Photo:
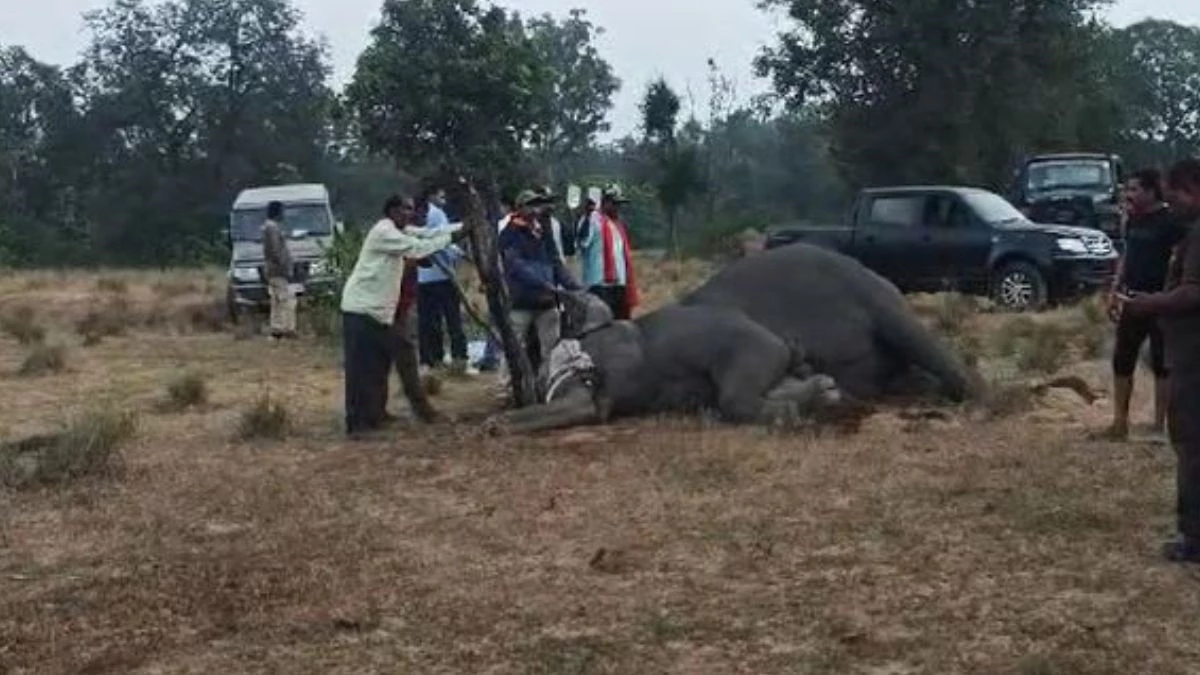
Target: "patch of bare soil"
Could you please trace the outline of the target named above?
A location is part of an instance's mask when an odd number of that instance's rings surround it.
[[[890,410],[874,415],[856,434],[779,434],[682,420],[653,420],[525,438],[487,438],[472,424],[423,427],[404,421],[390,441],[354,444],[340,435],[341,383],[337,352],[312,340],[275,344],[204,331],[179,335],[139,327],[89,347],[71,344],[70,369],[33,380],[11,376],[28,348],[0,337],[0,435],[6,440],[53,429],[68,413],[102,403],[140,413],[136,437],[123,448],[121,473],[47,488],[0,490],[0,673],[1015,673],[1193,673],[1200,670],[1197,573],[1157,561],[1157,542],[1172,532],[1173,460],[1166,448],[1087,441],[1085,431],[1107,420],[1105,365],[1097,359],[1066,367],[1100,396],[1092,402],[1058,386],[1038,390],[1031,411],[983,422],[969,411]],[[283,440],[240,440],[242,415],[266,392],[286,407],[290,424]],[[471,413],[491,405],[484,376],[471,381],[448,380],[436,402],[448,412]],[[164,406],[184,371],[205,377],[203,405]]]

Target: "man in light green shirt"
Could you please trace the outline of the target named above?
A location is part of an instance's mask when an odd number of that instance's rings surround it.
[[[353,435],[380,429],[384,424],[389,372],[393,349],[391,329],[400,295],[405,259],[419,260],[443,249],[461,236],[461,222],[432,232],[412,227],[415,211],[412,199],[395,196],[388,199],[384,207],[384,217],[373,226],[366,236],[354,268],[344,287],[341,301],[345,378],[345,416],[347,433]]]

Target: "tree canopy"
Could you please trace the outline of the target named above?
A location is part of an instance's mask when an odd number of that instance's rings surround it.
[[[475,175],[509,195],[532,185],[621,183],[634,201],[626,210],[637,245],[706,251],[731,232],[783,220],[833,218],[856,186],[881,183],[946,181],[1002,188],[1021,153],[1066,150],[1115,151],[1134,165],[1159,165],[1200,151],[1200,27],[1152,19],[1117,29],[1098,19],[1102,0],[955,2],[948,0],[763,0],[764,8],[782,15],[781,33],[762,49],[755,65],[774,90],[763,100],[745,100],[711,59],[707,116],[684,110],[672,73],[624,95],[643,97],[641,128],[611,131],[608,115],[623,85],[601,51],[602,30],[580,9],[528,17],[486,0],[381,0],[379,19],[347,85],[335,87],[325,42],[306,32],[293,0],[112,0],[84,18],[89,44],[78,64],[43,64],[17,45],[0,45],[0,265],[170,265],[222,261],[229,205],[240,188],[295,180],[328,184],[339,216],[353,224],[372,218],[385,195],[445,169]]]

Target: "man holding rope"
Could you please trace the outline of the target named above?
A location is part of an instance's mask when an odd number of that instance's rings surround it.
[[[531,190],[525,190],[517,197],[516,211],[500,236],[498,247],[505,279],[512,301],[512,323],[517,336],[529,355],[535,373],[558,341],[560,333],[560,315],[556,293],[561,289],[582,290],[582,286],[570,274],[564,264],[552,235],[542,225],[537,216],[537,208],[545,203],[547,198]],[[531,349],[530,338],[537,340],[537,350]]]

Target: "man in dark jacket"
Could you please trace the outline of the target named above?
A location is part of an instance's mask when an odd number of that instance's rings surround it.
[[[518,196],[515,211],[500,236],[498,246],[512,306],[511,318],[514,330],[530,355],[532,367],[537,370],[557,343],[560,335],[560,317],[556,293],[558,289],[581,290],[581,286],[565,268],[552,234],[544,229],[536,216],[537,207],[544,203],[545,197],[527,189]],[[530,344],[530,337],[537,341],[537,349],[533,349]]]
[[[1136,316],[1158,317],[1163,331],[1167,364],[1169,370],[1168,423],[1169,436],[1177,454],[1177,514],[1180,537],[1164,546],[1164,556],[1170,561],[1200,563],[1200,158],[1179,161],[1170,171],[1168,198],[1172,210],[1188,227],[1187,235],[1177,247],[1168,273],[1167,290],[1149,294],[1132,293],[1122,297],[1121,312]]]

